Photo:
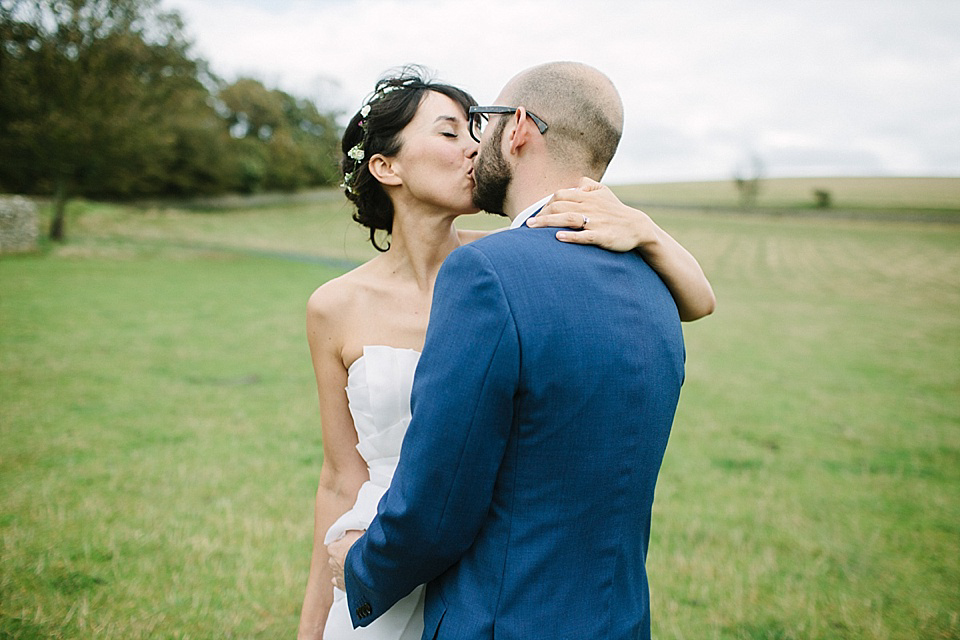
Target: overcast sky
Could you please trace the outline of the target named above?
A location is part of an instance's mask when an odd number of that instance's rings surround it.
[[[468,89],[480,103],[491,103],[504,83],[519,70],[550,60],[578,60],[608,73],[623,96],[626,113],[624,138],[605,180],[611,183],[730,178],[739,166],[749,171],[752,156],[760,159],[766,176],[874,175],[960,175],[960,3],[956,0],[850,0],[782,2],[771,0],[503,0],[162,0],[164,7],[181,11],[198,55],[209,61],[213,71],[229,81],[246,74],[327,108],[355,112],[382,73],[405,63],[420,63],[434,70],[438,78]]]

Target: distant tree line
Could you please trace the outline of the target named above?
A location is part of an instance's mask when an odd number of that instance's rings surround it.
[[[161,10],[158,0],[0,0],[0,192],[53,195],[55,203],[51,237],[62,237],[64,203],[73,196],[116,198],[207,195],[219,193],[288,190],[332,184],[337,180],[336,158],[339,133],[334,114],[319,111],[313,102],[267,87],[255,79],[241,79],[228,86],[214,75],[203,60],[192,56],[180,14]]]

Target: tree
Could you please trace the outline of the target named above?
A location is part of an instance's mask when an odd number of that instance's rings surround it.
[[[764,171],[764,166],[762,161],[758,156],[754,155],[751,159],[751,166],[749,171],[744,170],[741,166],[737,168],[734,175],[734,182],[740,197],[741,206],[746,207],[752,207],[755,203],[760,190],[760,184]]]
[[[191,60],[179,14],[161,11],[156,0],[5,0],[0,8],[0,182],[4,187],[34,193],[53,193],[55,205],[50,237],[56,240],[63,239],[65,203],[73,195],[129,196],[135,194],[160,193],[172,189],[190,191],[218,184],[222,179],[193,156],[204,147],[211,154],[229,141],[208,99],[204,82],[213,83],[202,61]]]
[[[306,186],[333,184],[338,177],[336,164],[339,134],[333,115],[320,113],[312,102],[298,98],[279,90],[271,90],[255,79],[242,78],[218,92],[220,107],[236,143],[239,179],[242,190],[249,192],[264,190],[293,190]]]
[[[62,239],[66,201],[72,196],[119,197],[210,194],[229,190],[294,189],[335,183],[339,131],[333,114],[320,113],[313,103],[244,79],[226,87],[210,73],[204,61],[191,58],[178,13],[161,11],[158,0],[0,0],[0,190],[54,194],[54,214],[49,236]]]

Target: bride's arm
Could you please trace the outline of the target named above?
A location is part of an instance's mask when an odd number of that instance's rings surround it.
[[[338,341],[331,337],[339,334],[337,325],[342,324],[334,313],[340,305],[336,295],[336,287],[326,285],[313,294],[307,306],[307,335],[317,383],[322,427],[323,459],[315,505],[313,548],[309,576],[302,608],[298,636],[299,640],[320,640],[332,602],[332,579],[324,537],[331,525],[355,503],[361,484],[369,479],[366,464],[356,449],[357,435],[349,410],[345,392],[347,373],[342,360]]]
[[[636,249],[664,281],[676,303],[682,321],[693,321],[711,314],[716,307],[716,299],[710,284],[694,256],[654,222],[646,213],[623,204],[609,188],[588,178],[583,178],[577,189],[567,189],[557,192],[539,215],[529,219],[528,227],[565,227],[572,230],[557,232],[558,239],[565,242],[596,245],[608,250],[624,252]],[[493,231],[457,230],[462,245],[505,229],[498,229]],[[587,229],[580,229],[585,215],[589,218]]]
[[[710,284],[696,259],[681,245],[661,228],[645,213],[623,204],[609,188],[587,178],[583,178],[579,188],[558,191],[539,215],[527,222],[530,227],[568,227],[571,231],[557,232],[558,239],[565,242],[596,245],[612,251],[637,250],[664,281],[676,302],[681,319],[689,322],[713,313],[717,301]],[[581,229],[585,216],[590,218],[585,229]]]

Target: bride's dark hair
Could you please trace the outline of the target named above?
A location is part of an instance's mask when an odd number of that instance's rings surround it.
[[[357,207],[352,219],[369,229],[371,243],[379,251],[386,251],[390,245],[381,246],[375,237],[378,231],[392,232],[394,213],[393,205],[379,181],[371,175],[368,166],[368,159],[376,154],[395,156],[401,149],[400,131],[415,117],[417,110],[427,91],[433,91],[447,96],[463,108],[465,115],[469,107],[478,104],[469,94],[457,87],[433,81],[424,66],[408,65],[381,78],[362,108],[352,117],[343,135],[341,146],[342,150],[341,167],[346,197]]]

